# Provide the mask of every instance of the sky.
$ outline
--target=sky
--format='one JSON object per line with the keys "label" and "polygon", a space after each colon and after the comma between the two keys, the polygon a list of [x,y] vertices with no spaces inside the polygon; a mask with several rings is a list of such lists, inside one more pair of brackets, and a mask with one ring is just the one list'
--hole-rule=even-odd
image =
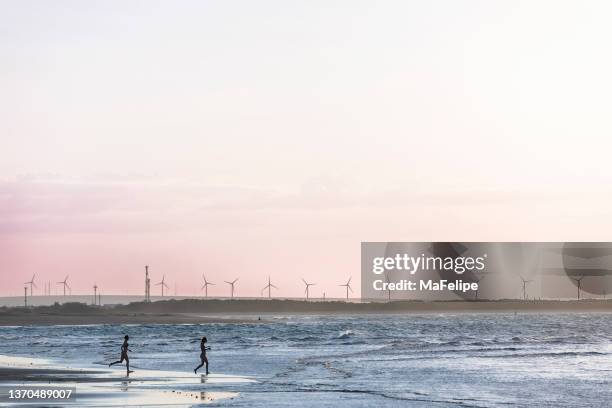
{"label": "sky", "polygon": [[360,241],[610,241],[612,228],[612,141],[612,56],[610,49],[612,6],[609,2],[519,1],[216,1],[0,1],[0,295],[22,295],[24,283],[36,272],[38,282],[57,282],[69,275],[74,294],[90,293],[95,282],[104,293],[142,294],[144,264],[149,264],[154,283],[164,278],[179,295],[200,295],[201,273],[216,284],[208,294],[227,295],[230,287],[222,282],[238,277],[237,296],[258,296],[270,275],[279,296],[303,296],[302,277],[315,283],[311,296],[343,297],[342,284],[351,277],[359,293]]}

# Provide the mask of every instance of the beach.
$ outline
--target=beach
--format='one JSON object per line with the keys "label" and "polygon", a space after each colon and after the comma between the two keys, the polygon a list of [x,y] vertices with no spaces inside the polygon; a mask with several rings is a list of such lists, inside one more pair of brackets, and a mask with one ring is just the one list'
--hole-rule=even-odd
{"label": "beach", "polygon": [[[236,398],[237,393],[221,391],[217,392],[203,390],[201,384],[230,384],[253,381],[249,379],[221,375],[199,376],[171,372],[140,370],[137,376],[132,373],[132,378],[122,375],[120,371],[107,368],[86,369],[78,366],[63,367],[48,360],[33,358],[0,356],[0,385],[3,390],[9,389],[20,390],[55,388],[61,390],[73,387],[75,392],[74,399],[61,405],[94,406],[186,406],[215,403],[221,400]],[[57,406],[57,399],[53,406]],[[35,404],[35,400],[29,401]]]}
{"label": "beach", "polygon": [[[610,373],[612,369],[612,313],[511,312],[475,313],[350,314],[267,314],[263,324],[256,320],[236,322],[213,322],[193,324],[117,324],[4,326],[0,337],[0,385],[54,383],[75,384],[80,406],[197,406],[278,407],[290,405],[298,407],[325,406],[492,407],[503,406],[526,407],[602,407],[612,400]],[[130,361],[133,372],[127,380],[124,366],[108,367],[108,362],[116,360],[124,334],[130,335]],[[210,377],[195,375],[192,370],[199,362],[199,340],[205,334],[209,340]]]}

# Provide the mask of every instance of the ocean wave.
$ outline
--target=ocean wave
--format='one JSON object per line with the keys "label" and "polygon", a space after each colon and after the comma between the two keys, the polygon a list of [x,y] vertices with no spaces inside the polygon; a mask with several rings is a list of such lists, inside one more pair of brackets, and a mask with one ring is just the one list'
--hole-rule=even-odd
{"label": "ocean wave", "polygon": [[351,330],[346,330],[342,332],[337,336],[337,339],[346,339],[351,337],[354,336],[354,332]]}

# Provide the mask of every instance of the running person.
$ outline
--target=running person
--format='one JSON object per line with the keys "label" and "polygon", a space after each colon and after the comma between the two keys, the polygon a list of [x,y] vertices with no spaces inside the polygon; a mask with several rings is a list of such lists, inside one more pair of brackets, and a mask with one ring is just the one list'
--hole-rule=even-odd
{"label": "running person", "polygon": [[120,360],[110,363],[109,366],[110,367],[113,365],[122,363],[125,359],[126,362],[127,376],[129,376],[129,373],[134,372],[129,370],[129,359],[128,355],[129,347],[128,342],[129,338],[128,334],[124,336],[124,341],[121,347],[121,355]]}
{"label": "running person", "polygon": [[201,351],[200,358],[201,362],[199,366],[194,369],[194,373],[197,374],[197,370],[201,368],[201,367],[205,365],[206,367],[206,375],[210,374],[209,373],[208,366],[208,360],[206,354],[206,350],[210,350],[211,348],[206,346],[207,339],[208,338],[204,337],[201,339],[201,343],[200,345]]}

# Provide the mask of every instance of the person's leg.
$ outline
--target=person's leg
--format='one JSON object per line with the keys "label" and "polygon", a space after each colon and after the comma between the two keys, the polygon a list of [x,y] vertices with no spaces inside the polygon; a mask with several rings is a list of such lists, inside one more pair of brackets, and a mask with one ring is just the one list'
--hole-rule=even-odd
{"label": "person's leg", "polygon": [[206,366],[206,373],[208,376],[209,372],[209,368],[208,368],[209,366],[207,357],[204,357],[204,361]]}
{"label": "person's leg", "polygon": [[122,355],[120,360],[113,362],[109,364],[109,367],[113,365],[122,363],[124,359],[124,356]]}
{"label": "person's leg", "polygon": [[204,364],[204,362],[205,361],[201,360],[201,364],[197,366],[194,370],[194,373],[197,374],[197,370],[201,368]]}
{"label": "person's leg", "polygon": [[130,371],[129,364],[129,359],[126,355],[125,359],[126,361],[126,365],[128,376]]}

